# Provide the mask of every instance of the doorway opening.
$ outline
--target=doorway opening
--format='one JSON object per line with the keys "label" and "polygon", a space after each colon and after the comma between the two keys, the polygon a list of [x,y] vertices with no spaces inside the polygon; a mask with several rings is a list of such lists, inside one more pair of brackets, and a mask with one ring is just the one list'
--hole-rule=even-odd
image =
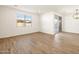
{"label": "doorway opening", "polygon": [[54,29],[55,33],[63,32],[62,31],[62,17],[57,15],[55,15],[54,20]]}

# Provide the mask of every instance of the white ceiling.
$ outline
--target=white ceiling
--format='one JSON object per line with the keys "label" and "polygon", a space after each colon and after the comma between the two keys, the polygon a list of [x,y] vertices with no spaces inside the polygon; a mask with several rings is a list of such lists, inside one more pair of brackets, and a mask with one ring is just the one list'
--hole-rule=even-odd
{"label": "white ceiling", "polygon": [[18,8],[29,11],[30,12],[39,13],[43,13],[51,11],[53,11],[63,14],[67,14],[72,13],[76,10],[74,9],[78,9],[79,7],[79,5],[16,5],[12,6],[9,7],[13,7]]}

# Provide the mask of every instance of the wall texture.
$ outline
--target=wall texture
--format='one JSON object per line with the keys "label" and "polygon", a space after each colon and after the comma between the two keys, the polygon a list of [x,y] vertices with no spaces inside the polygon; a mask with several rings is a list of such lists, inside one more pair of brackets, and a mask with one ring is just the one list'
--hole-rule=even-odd
{"label": "wall texture", "polygon": [[[38,15],[40,14],[32,13],[28,12],[16,9],[7,7],[5,6],[0,6],[0,38],[4,37],[8,37],[13,36],[25,34],[36,32],[39,32],[40,31],[45,33],[54,34],[54,19],[53,15],[56,14],[61,16],[60,14],[53,12],[49,12],[42,14]],[[75,20],[73,19],[71,13],[70,15],[66,15],[62,17],[64,17],[63,22],[63,29],[61,29],[65,32],[79,33],[79,20]],[[25,27],[17,27],[16,24],[16,12],[18,12],[19,11],[24,13],[24,14],[32,16],[32,26],[29,25]]]}
{"label": "wall texture", "polygon": [[61,15],[55,12],[48,12],[46,13],[41,15],[41,20],[40,18],[41,24],[41,32],[52,34],[56,33],[55,32],[54,23],[55,21],[54,16],[55,14],[61,16]]}
{"label": "wall texture", "polygon": [[65,32],[78,33],[79,33],[79,20],[73,19],[72,14],[64,16],[64,20],[63,23],[64,21],[63,25],[64,23],[63,28],[64,26],[63,31]]}
{"label": "wall texture", "polygon": [[[37,14],[27,12],[15,9],[7,7],[1,6],[0,7],[0,38],[5,37],[13,36],[18,35],[31,33],[40,31],[39,24],[39,15]],[[16,12],[17,12],[20,11],[27,15],[33,16],[32,17],[32,25],[33,26],[29,25],[25,27],[17,27],[16,24]]]}
{"label": "wall texture", "polygon": [[53,34],[53,16],[52,12],[47,13],[43,14],[42,13],[40,21],[41,23],[41,32],[52,34]]}
{"label": "wall texture", "polygon": [[54,21],[55,19],[53,17],[54,14],[58,14],[56,15],[62,16],[62,31],[66,32],[75,33],[79,33],[79,20],[73,19],[72,14],[65,15],[65,16],[58,13],[52,12],[48,12],[46,13],[41,15],[41,32],[52,34],[54,34]]}

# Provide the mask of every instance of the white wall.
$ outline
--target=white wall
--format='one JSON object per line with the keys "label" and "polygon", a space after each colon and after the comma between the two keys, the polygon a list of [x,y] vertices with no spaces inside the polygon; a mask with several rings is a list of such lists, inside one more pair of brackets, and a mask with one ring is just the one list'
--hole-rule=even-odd
{"label": "white wall", "polygon": [[27,12],[21,11],[24,12],[24,14],[32,16],[32,26],[20,27],[16,27],[16,12],[21,10],[13,9],[8,7],[0,6],[0,38],[5,37],[13,36],[18,35],[30,33],[37,32],[40,30],[39,25],[39,15],[37,14]]}
{"label": "white wall", "polygon": [[54,32],[54,20],[53,15],[56,14],[60,16],[62,16],[62,27],[62,31],[67,32],[75,33],[79,33],[79,20],[73,19],[72,14],[64,15],[63,16],[61,14],[54,12],[48,12],[41,15],[41,32],[52,34],[54,34],[55,30]]}
{"label": "white wall", "polygon": [[53,34],[53,16],[52,12],[47,13],[43,14],[41,16],[40,22],[41,20],[41,32],[52,34]]}
{"label": "white wall", "polygon": [[[11,8],[3,6],[0,6],[0,38],[5,37],[13,36],[18,35],[31,33],[35,32],[39,32],[40,31],[45,33],[54,34],[54,24],[53,26],[54,22],[53,24],[54,20],[53,15],[56,14],[61,16],[63,16],[59,14],[54,12],[48,12],[40,15],[35,13],[31,13],[24,11],[23,11],[16,9]],[[63,21],[63,31],[66,32],[79,33],[79,20],[75,20],[73,19],[71,14],[67,15],[65,15]],[[20,11],[27,15],[33,16],[32,17],[32,26],[20,27],[16,27],[16,12],[19,11]]]}
{"label": "white wall", "polygon": [[60,14],[52,11],[53,12],[48,12],[41,15],[41,20],[40,18],[41,22],[41,32],[47,33],[50,34],[54,34],[55,33],[54,24],[54,14],[61,16]]}
{"label": "white wall", "polygon": [[63,31],[65,32],[78,33],[79,33],[79,20],[73,19],[72,14],[71,14],[64,16],[64,23],[63,28],[64,26]]}

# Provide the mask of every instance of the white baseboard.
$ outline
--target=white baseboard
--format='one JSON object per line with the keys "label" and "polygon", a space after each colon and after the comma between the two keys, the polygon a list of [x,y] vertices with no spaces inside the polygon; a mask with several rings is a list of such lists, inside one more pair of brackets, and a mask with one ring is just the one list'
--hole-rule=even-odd
{"label": "white baseboard", "polygon": [[0,38],[6,38],[16,36],[20,35],[29,34],[38,32],[40,31],[35,31],[37,32],[31,32],[22,34],[18,34],[12,35],[14,34],[10,35],[12,34],[0,35]]}

